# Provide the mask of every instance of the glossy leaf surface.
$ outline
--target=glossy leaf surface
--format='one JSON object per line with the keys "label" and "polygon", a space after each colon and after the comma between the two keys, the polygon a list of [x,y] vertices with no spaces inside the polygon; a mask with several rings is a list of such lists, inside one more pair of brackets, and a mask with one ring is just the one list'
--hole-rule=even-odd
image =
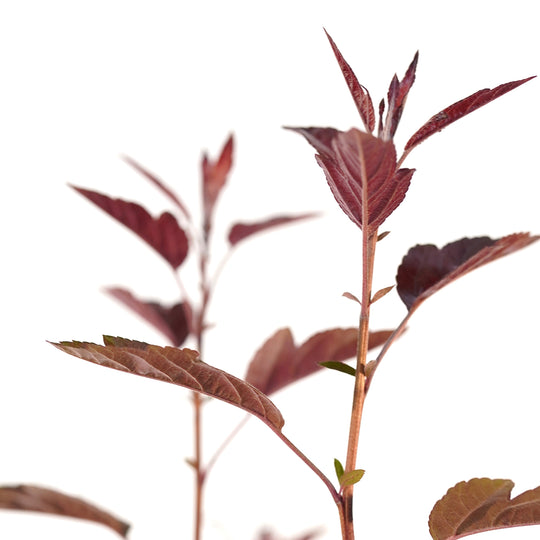
{"label": "glossy leaf surface", "polygon": [[53,490],[31,485],[18,485],[14,486],[0,486],[0,509],[37,512],[86,520],[101,524],[111,529],[121,536],[125,538],[130,526],[107,512],[81,499]]}
{"label": "glossy leaf surface", "polygon": [[154,249],[175,269],[179,267],[186,258],[188,251],[188,240],[184,231],[179,225],[175,217],[168,212],[164,212],[159,218],[152,217],[147,210],[138,204],[120,199],[113,199],[106,195],[94,191],[72,186],[76,191],[92,202],[115,219],[130,229]]}
{"label": "glossy leaf surface", "polygon": [[396,169],[396,152],[392,141],[386,141],[353,128],[345,133],[331,128],[290,128],[303,136],[318,152],[316,159],[323,170],[330,188],[338,204],[350,219],[360,227],[365,227],[373,233],[399,205],[403,200],[408,189],[414,169]]}
{"label": "glossy leaf surface", "polygon": [[519,80],[502,84],[492,89],[483,89],[449,106],[429,119],[419,130],[415,132],[405,145],[405,152],[409,152],[416,146],[435,133],[440,131],[447,126],[459,119],[494,100],[530,80],[535,77],[531,77]]}
{"label": "glossy leaf surface", "polygon": [[[268,395],[321,369],[320,362],[342,362],[356,356],[358,328],[333,329],[318,333],[309,338],[300,347],[296,346],[290,329],[285,328],[278,331],[265,342],[255,355],[250,364],[246,376],[246,380]],[[382,345],[392,333],[390,330],[370,333],[368,347],[372,348]]]}
{"label": "glossy leaf surface", "polygon": [[74,356],[96,364],[141,376],[182,386],[192,390],[221,400],[238,407],[256,416],[275,430],[280,430],[284,423],[283,417],[277,408],[266,395],[250,384],[210,365],[200,360],[198,352],[188,349],[179,349],[171,347],[161,347],[127,339],[109,336],[104,336],[104,345],[77,341],[53,343],[59,349]]}
{"label": "glossy leaf surface", "polygon": [[256,233],[262,232],[275,227],[292,223],[302,220],[314,217],[317,215],[313,213],[308,213],[295,216],[279,216],[251,223],[237,223],[232,226],[228,236],[229,244],[232,246]]}
{"label": "glossy leaf surface", "polygon": [[497,259],[523,248],[538,240],[540,236],[532,236],[528,233],[517,233],[495,240],[488,237],[466,238],[448,244],[441,249],[433,245],[418,245],[410,249],[398,269],[397,278],[397,292],[409,311],[417,308],[423,301],[443,287],[471,271]]}
{"label": "glossy leaf surface", "polygon": [[111,287],[106,289],[107,293],[137,314],[150,324],[167,338],[173,346],[178,347],[183,343],[189,334],[189,327],[185,312],[184,304],[178,303],[171,306],[164,306],[158,302],[146,301],[141,300],[136,297],[128,290],[118,287]]}
{"label": "glossy leaf surface", "polygon": [[482,478],[478,478],[465,482],[461,482],[449,489],[445,496],[436,503],[429,517],[429,527],[431,535],[434,540],[456,540],[474,534],[504,528],[540,524],[540,487],[526,491],[512,499],[510,498],[514,483],[510,480]]}

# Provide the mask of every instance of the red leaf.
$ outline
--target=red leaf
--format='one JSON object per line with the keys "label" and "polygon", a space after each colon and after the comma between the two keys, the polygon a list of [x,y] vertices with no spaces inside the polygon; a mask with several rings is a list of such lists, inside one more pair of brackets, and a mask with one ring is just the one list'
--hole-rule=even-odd
{"label": "red leaf", "polygon": [[502,84],[492,89],[483,89],[451,105],[432,117],[412,136],[406,144],[404,149],[405,153],[409,153],[416,146],[435,133],[440,131],[447,126],[466,115],[481,107],[530,80],[535,77],[530,77],[524,79]]}
{"label": "red leaf", "polygon": [[410,249],[398,269],[397,278],[397,291],[409,311],[416,309],[423,301],[443,287],[471,271],[497,259],[523,248],[538,240],[540,236],[532,236],[528,233],[518,233],[495,240],[488,237],[466,238],[450,243],[440,249],[433,245],[418,245]]}
{"label": "red leaf", "polygon": [[189,326],[186,316],[184,304],[178,303],[170,307],[166,307],[156,302],[142,301],[135,297],[132,293],[125,289],[116,287],[106,288],[106,292],[137,314],[159,331],[170,341],[173,346],[178,347],[183,343],[189,334]]}
{"label": "red leaf", "polygon": [[235,245],[242,240],[256,233],[261,232],[274,227],[317,216],[314,212],[300,215],[294,216],[280,216],[264,220],[251,223],[240,223],[233,225],[229,233],[228,239],[231,246]]}
{"label": "red leaf", "polygon": [[201,361],[198,352],[188,349],[179,349],[171,347],[161,347],[127,339],[109,336],[104,336],[104,345],[76,341],[55,343],[51,343],[61,350],[76,357],[107,367],[145,377],[179,385],[221,400],[238,407],[256,416],[276,431],[280,431],[284,423],[281,413],[266,395],[248,383]]}
{"label": "red leaf", "polygon": [[127,537],[127,533],[130,526],[126,523],[116,518],[110,514],[79,498],[73,497],[57,491],[31,485],[0,486],[0,508],[4,509],[37,512],[76,518],[99,523],[111,529],[123,537]]}
{"label": "red leaf", "polygon": [[404,106],[409,92],[415,79],[416,68],[418,61],[419,53],[417,51],[401,83],[395,74],[392,80],[388,92],[388,108],[384,132],[383,139],[388,140],[393,139],[401,118]]}
{"label": "red leaf", "polygon": [[[285,328],[278,331],[265,342],[255,355],[250,363],[246,376],[246,380],[268,395],[300,379],[312,374],[321,369],[320,363],[332,361],[342,362],[356,356],[358,328],[340,329],[332,329],[315,334],[299,347],[295,345],[290,329]],[[370,333],[368,347],[374,348],[383,344],[392,333],[390,330]]]}
{"label": "red leaf", "polygon": [[303,135],[318,152],[316,159],[324,171],[330,188],[337,202],[350,219],[360,227],[366,226],[370,232],[374,232],[403,200],[408,189],[414,169],[396,169],[396,153],[392,141],[385,141],[353,128],[347,132],[341,132],[332,128],[288,128]]}
{"label": "red leaf", "polygon": [[325,29],[325,32],[346,82],[366,130],[372,133],[375,126],[375,115],[372,101],[368,91],[364,86],[360,84],[356,76],[350,66],[345,60],[332,38]]}
{"label": "red leaf", "polygon": [[113,199],[103,194],[93,191],[73,186],[75,190],[95,204],[118,221],[130,229],[160,254],[175,269],[179,267],[186,258],[188,251],[188,240],[186,234],[178,224],[174,216],[168,212],[164,212],[158,219],[154,218],[140,205],[120,199]]}
{"label": "red leaf", "polygon": [[124,156],[124,160],[150,181],[168,197],[178,208],[189,221],[190,215],[185,205],[173,191],[164,184],[162,180],[131,158],[127,156]]}
{"label": "red leaf", "polygon": [[431,535],[434,540],[456,540],[470,535],[497,529],[540,524],[540,487],[525,492],[512,499],[510,497],[514,484],[511,480],[481,478],[477,478],[466,482],[461,482],[449,489],[445,496],[436,503],[429,517],[429,526]]}
{"label": "red leaf", "polygon": [[225,144],[218,159],[214,161],[210,160],[206,154],[203,155],[202,164],[202,178],[205,232],[208,233],[211,226],[212,217],[215,204],[219,195],[225,184],[232,166],[232,160],[234,141],[231,134]]}

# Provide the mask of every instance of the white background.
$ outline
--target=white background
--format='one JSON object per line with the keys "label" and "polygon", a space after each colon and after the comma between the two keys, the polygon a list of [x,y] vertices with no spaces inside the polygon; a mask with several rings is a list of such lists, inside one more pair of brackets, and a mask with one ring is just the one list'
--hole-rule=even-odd
{"label": "white background", "polygon": [[[279,327],[290,326],[299,342],[320,329],[355,326],[359,309],[340,294],[360,291],[359,232],[335,205],[307,142],[280,126],[328,125],[342,129],[361,124],[323,32],[327,28],[377,105],[395,71],[401,78],[417,49],[421,50],[418,71],[396,139],[397,148],[434,113],[477,90],[540,73],[536,2],[391,0],[378,2],[281,0],[266,3],[241,0],[153,1],[4,1],[0,10],[0,151],[2,258],[1,294],[3,315],[0,390],[0,484],[34,483],[81,495],[133,523],[130,539],[191,539],[193,477],[184,459],[193,455],[189,391],[88,364],[55,350],[46,340],[99,340],[102,333],[165,344],[162,337],[99,291],[104,285],[125,285],[141,297],[176,302],[179,293],[167,265],[145,244],[67,187],[69,182],[142,203],[155,214],[171,206],[119,158],[127,153],[163,178],[199,214],[199,161],[203,148],[215,157],[231,130],[237,141],[234,172],[219,204],[215,262],[222,255],[227,224],[285,212],[324,211],[325,217],[254,238],[240,247],[223,274],[209,317],[217,324],[207,335],[206,361],[241,376],[257,347]],[[433,504],[456,482],[478,476],[514,479],[514,495],[540,484],[538,423],[540,366],[538,350],[539,246],[534,246],[473,273],[428,301],[412,319],[409,331],[389,353],[375,379],[365,411],[358,466],[367,470],[355,496],[358,539],[429,538],[427,519]],[[535,79],[435,136],[415,150],[405,164],[418,168],[405,202],[383,226],[393,232],[378,248],[375,288],[391,285],[401,257],[417,242],[441,245],[463,237],[540,230],[538,207],[538,83]],[[264,524],[286,539],[321,526],[324,540],[339,538],[338,514],[324,485],[261,423],[252,419],[219,460],[207,483],[205,539],[252,540]],[[333,457],[344,459],[352,378],[328,371],[273,396],[286,418],[285,433],[331,477]],[[35,515],[1,512],[1,538],[111,539],[116,536],[101,526]],[[215,401],[205,408],[206,458],[244,414]],[[373,308],[373,330],[395,327],[406,312],[394,291]],[[486,533],[485,538],[538,538],[538,527]],[[188,287],[194,288],[191,258],[183,275]]]}

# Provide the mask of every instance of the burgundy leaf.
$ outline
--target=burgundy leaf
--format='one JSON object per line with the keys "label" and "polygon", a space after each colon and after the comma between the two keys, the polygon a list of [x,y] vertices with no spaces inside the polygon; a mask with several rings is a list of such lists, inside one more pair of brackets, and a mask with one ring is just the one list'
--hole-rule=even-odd
{"label": "burgundy leaf", "polygon": [[448,125],[521,85],[535,77],[531,77],[502,84],[492,89],[483,89],[451,105],[435,115],[426,122],[409,140],[406,144],[404,149],[405,153],[410,152],[416,146],[435,133],[440,131]]}
{"label": "burgundy leaf", "polygon": [[325,29],[325,32],[346,82],[366,130],[372,133],[375,126],[375,114],[372,101],[368,91],[364,86],[360,84],[356,76],[350,66],[345,60],[332,38]]}
{"label": "burgundy leaf", "polygon": [[287,224],[304,219],[315,217],[318,214],[312,213],[306,213],[295,216],[280,216],[264,220],[251,223],[240,223],[233,225],[229,233],[228,239],[231,246],[235,245],[242,240],[256,233],[261,232],[274,227]]}
{"label": "burgundy leaf", "polygon": [[31,485],[0,486],[0,508],[4,509],[37,512],[86,520],[99,523],[113,530],[125,539],[130,526],[112,515],[81,499],[53,490]]}
{"label": "burgundy leaf", "polygon": [[189,326],[185,311],[185,307],[183,303],[178,303],[168,307],[162,305],[156,302],[143,301],[137,298],[129,291],[125,289],[117,287],[111,287],[106,289],[107,293],[122,303],[145,320],[160,332],[170,341],[173,346],[178,347],[183,343],[189,334]]}
{"label": "burgundy leaf", "polygon": [[540,236],[532,236],[528,233],[518,233],[495,240],[488,237],[466,238],[450,243],[440,249],[433,245],[418,245],[410,249],[398,269],[397,278],[397,291],[409,311],[416,309],[424,300],[440,289],[469,272],[501,257],[507,255],[525,247],[538,240]]}
{"label": "burgundy leaf", "polygon": [[186,258],[188,251],[188,240],[186,234],[178,224],[174,216],[168,212],[164,212],[158,219],[154,218],[140,205],[120,199],[113,199],[108,196],[94,191],[72,186],[75,190],[95,204],[111,216],[131,230],[159,253],[175,269],[179,267]]}
{"label": "burgundy leaf", "polygon": [[211,226],[212,217],[215,204],[219,195],[225,184],[231,169],[232,165],[234,141],[231,134],[225,144],[218,159],[214,161],[210,160],[206,154],[203,155],[202,164],[202,181],[203,195],[204,217],[204,225],[205,233],[207,234]]}
{"label": "burgundy leaf", "polygon": [[514,484],[511,480],[482,478],[476,478],[466,482],[461,482],[449,489],[445,496],[436,503],[429,517],[429,527],[431,535],[434,540],[456,540],[470,535],[493,530],[521,526],[540,525],[540,487],[526,491],[512,499],[510,497]]}
{"label": "burgundy leaf", "polygon": [[[354,357],[357,351],[358,328],[340,329],[332,329],[315,334],[299,347],[294,344],[292,333],[287,327],[278,331],[265,342],[255,355],[250,363],[246,376],[246,380],[268,395],[284,387],[321,369],[320,362],[342,362]],[[390,330],[370,333],[368,346],[370,349],[382,345],[392,333]]]}
{"label": "burgundy leaf", "polygon": [[414,82],[419,53],[417,51],[402,81],[399,81],[396,74],[392,79],[388,93],[388,108],[386,122],[384,129],[384,137],[386,140],[393,139],[401,118],[404,106],[411,87]]}
{"label": "burgundy leaf", "polygon": [[408,189],[414,169],[396,169],[396,153],[392,141],[385,141],[353,128],[347,132],[341,132],[332,128],[289,128],[304,136],[308,141],[319,152],[316,159],[324,171],[330,188],[338,204],[354,223],[361,227],[365,225],[370,234],[375,231],[403,200]]}
{"label": "burgundy leaf", "polygon": [[123,160],[130,165],[162,191],[178,208],[189,221],[190,215],[188,209],[176,194],[164,184],[162,180],[131,158],[127,156],[124,156]]}
{"label": "burgundy leaf", "polygon": [[238,407],[256,416],[276,431],[280,431],[284,423],[281,413],[266,395],[250,384],[210,365],[200,360],[199,353],[193,350],[168,347],[161,347],[123,338],[104,336],[104,345],[76,341],[55,343],[51,343],[61,350],[76,357],[107,367],[153,379],[159,380],[189,388],[194,391],[216,398]]}

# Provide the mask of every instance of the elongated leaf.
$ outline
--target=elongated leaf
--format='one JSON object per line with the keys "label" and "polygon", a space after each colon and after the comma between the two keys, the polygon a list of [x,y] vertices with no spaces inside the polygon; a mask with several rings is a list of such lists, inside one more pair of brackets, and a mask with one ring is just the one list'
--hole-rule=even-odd
{"label": "elongated leaf", "polygon": [[218,197],[226,182],[232,166],[233,158],[234,139],[231,134],[225,143],[217,160],[210,160],[207,154],[203,155],[201,168],[202,172],[203,204],[204,212],[204,230],[207,235],[211,226],[212,218],[215,205]]}
{"label": "elongated leaf", "polygon": [[106,526],[125,538],[130,526],[107,512],[81,499],[53,490],[31,485],[18,485],[14,486],[0,486],[0,509],[37,512],[74,518],[95,522]]}
{"label": "elongated leaf", "polygon": [[488,237],[466,238],[450,243],[440,249],[433,245],[418,245],[410,249],[398,269],[397,278],[397,290],[399,295],[409,311],[417,308],[423,301],[443,287],[471,271],[497,259],[523,248],[538,240],[540,236],[532,236],[528,233],[517,233],[495,240]]}
{"label": "elongated leaf", "polygon": [[[250,363],[246,376],[246,380],[268,395],[302,378],[312,374],[321,369],[320,362],[342,362],[356,356],[358,328],[332,329],[315,334],[300,346],[296,346],[290,329],[285,328],[279,330],[265,342],[255,355]],[[370,332],[368,347],[372,348],[382,345],[392,333],[391,331]]]}
{"label": "elongated leaf", "polygon": [[112,287],[105,289],[108,294],[119,301],[141,317],[159,331],[170,341],[173,346],[178,347],[183,343],[189,334],[189,325],[186,316],[186,310],[184,304],[180,303],[175,304],[169,307],[164,306],[157,302],[144,301],[137,298],[129,291],[125,289],[117,287]]}
{"label": "elongated leaf", "polygon": [[386,141],[353,128],[347,132],[341,132],[332,128],[288,128],[302,135],[318,152],[316,159],[323,170],[330,188],[338,204],[350,219],[360,227],[367,227],[370,232],[374,232],[399,205],[403,200],[408,189],[414,169],[396,169],[396,153],[392,141]]}
{"label": "elongated leaf", "polygon": [[358,470],[347,471],[342,474],[339,480],[340,486],[344,487],[346,486],[353,485],[359,482],[365,474],[365,470],[357,469]]}
{"label": "elongated leaf", "polygon": [[368,91],[364,86],[360,84],[356,76],[350,66],[343,57],[337,46],[329,34],[325,31],[326,34],[343,75],[366,130],[372,133],[375,126],[375,116],[373,104]]}
{"label": "elongated leaf", "polygon": [[281,430],[284,423],[283,417],[275,405],[259,390],[248,383],[212,366],[200,360],[198,352],[188,349],[179,349],[171,347],[161,347],[123,338],[104,336],[104,345],[76,341],[53,343],[59,349],[74,356],[97,364],[149,378],[159,380],[186,387],[192,390],[221,400],[238,407],[256,416],[275,430]]}
{"label": "elongated leaf", "polygon": [[482,89],[444,109],[432,117],[417,131],[413,135],[406,144],[404,149],[406,153],[410,152],[413,148],[435,133],[440,131],[447,126],[459,119],[494,100],[530,80],[535,77],[531,77],[519,80],[502,84],[492,89]]}
{"label": "elongated leaf", "polygon": [[124,161],[130,165],[141,174],[145,177],[166,195],[177,207],[189,221],[190,217],[188,209],[178,196],[168,187],[164,183],[161,179],[137,162],[128,156],[123,156]]}
{"label": "elongated leaf", "polygon": [[354,377],[356,376],[356,369],[349,365],[341,362],[331,361],[327,361],[325,362],[320,362],[319,365],[323,367],[350,375]]}
{"label": "elongated leaf", "polygon": [[512,499],[510,497],[514,484],[511,480],[479,478],[461,482],[449,489],[445,496],[436,503],[429,517],[429,527],[431,535],[434,540],[455,540],[474,534],[497,529],[540,524],[540,487],[525,492]]}
{"label": "elongated leaf", "polygon": [[401,82],[395,74],[391,82],[388,93],[388,108],[386,120],[386,124],[384,127],[384,139],[393,139],[400,121],[408,94],[414,82],[419,53],[417,51]]}
{"label": "elongated leaf", "polygon": [[239,242],[252,235],[279,226],[314,217],[318,214],[312,213],[306,213],[295,216],[279,216],[251,223],[238,223],[232,226],[228,236],[228,240],[231,246],[235,245]]}
{"label": "elongated leaf", "polygon": [[188,238],[172,214],[165,212],[157,219],[152,217],[143,207],[138,204],[120,199],[113,199],[108,196],[94,191],[72,186],[78,192],[118,221],[130,229],[154,249],[175,269],[179,267],[186,258],[188,251]]}

